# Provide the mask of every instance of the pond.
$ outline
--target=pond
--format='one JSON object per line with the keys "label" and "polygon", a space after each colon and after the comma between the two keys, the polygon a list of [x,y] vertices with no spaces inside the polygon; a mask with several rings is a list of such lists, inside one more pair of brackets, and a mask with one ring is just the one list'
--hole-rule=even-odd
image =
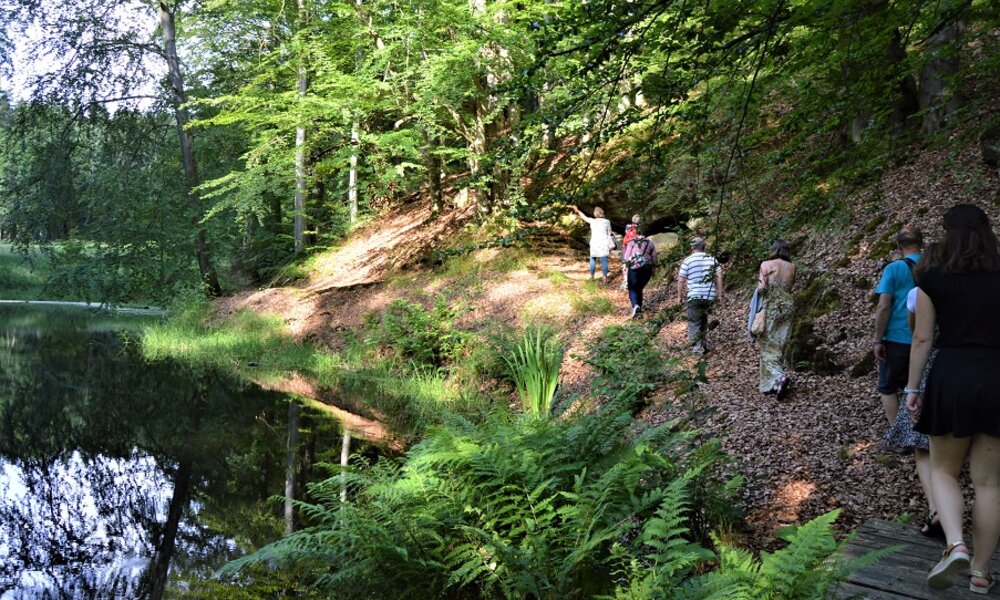
{"label": "pond", "polygon": [[[287,496],[302,497],[307,482],[330,476],[323,463],[339,464],[343,438],[337,420],[302,406],[284,394],[264,390],[227,374],[166,361],[148,362],[141,357],[135,335],[127,333],[138,317],[107,317],[82,311],[0,306],[0,599],[176,597],[210,576],[222,564],[278,538],[297,521]],[[374,452],[363,444],[353,452]]]}

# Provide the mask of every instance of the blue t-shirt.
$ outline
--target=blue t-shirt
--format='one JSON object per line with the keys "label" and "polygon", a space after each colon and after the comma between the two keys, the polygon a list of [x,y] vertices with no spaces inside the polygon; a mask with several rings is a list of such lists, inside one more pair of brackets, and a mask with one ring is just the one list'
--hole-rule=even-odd
{"label": "blue t-shirt", "polygon": [[[892,298],[892,307],[887,327],[883,339],[887,341],[905,344],[912,344],[912,335],[909,328],[906,304],[907,293],[916,286],[909,265],[903,260],[895,260],[885,267],[880,280],[875,291],[876,294],[890,294]],[[921,254],[909,254],[905,257],[917,263]]]}

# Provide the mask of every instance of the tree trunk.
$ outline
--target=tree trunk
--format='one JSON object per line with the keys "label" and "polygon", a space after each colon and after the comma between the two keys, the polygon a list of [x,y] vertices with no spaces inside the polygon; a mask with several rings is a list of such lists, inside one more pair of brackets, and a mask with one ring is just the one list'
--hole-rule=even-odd
{"label": "tree trunk", "polygon": [[351,148],[348,187],[349,220],[352,225],[357,221],[358,215],[358,176],[357,171],[359,144],[360,128],[360,123],[359,116],[355,113],[352,121],[351,136]]}
{"label": "tree trunk", "polygon": [[178,132],[188,200],[193,212],[193,224],[197,229],[195,242],[198,265],[203,282],[212,296],[222,295],[222,290],[210,258],[205,229],[201,224],[202,210],[199,197],[195,191],[200,182],[193,150],[193,139],[191,133],[187,128],[189,117],[185,107],[186,95],[176,44],[175,16],[164,1],[159,3],[159,16],[164,46],[164,54],[168,67],[171,86],[171,100]]}
{"label": "tree trunk", "polygon": [[162,600],[168,579],[169,566],[175,547],[179,523],[189,496],[191,477],[193,466],[193,459],[189,456],[181,459],[173,481],[173,493],[168,511],[168,516],[159,545],[152,560],[149,575],[149,600]]}
{"label": "tree trunk", "polygon": [[441,159],[437,152],[438,147],[438,143],[424,131],[424,142],[422,151],[424,163],[427,169],[428,182],[430,190],[432,202],[431,206],[432,214],[436,215],[442,210],[444,203],[444,196],[441,181],[443,171],[443,167]]}
{"label": "tree trunk", "polygon": [[914,79],[904,66],[907,56],[899,30],[894,30],[888,49],[888,61],[892,72],[896,78],[893,89],[894,94],[890,116],[890,124],[897,133],[902,131],[910,117],[918,111],[917,87]]}
{"label": "tree trunk", "polygon": [[297,450],[299,434],[299,420],[300,408],[297,402],[289,400],[286,464],[285,493],[284,508],[285,533],[290,534],[295,530],[294,511],[294,502],[297,483]]}
{"label": "tree trunk", "polygon": [[[931,135],[938,131],[946,122],[948,117],[965,103],[965,97],[953,81],[960,67],[959,44],[966,28],[966,16],[962,14],[954,17],[953,21],[943,27],[928,39],[925,50],[927,58],[920,72],[918,94],[919,109],[923,114],[921,130],[924,135]],[[947,3],[943,12],[948,13]]]}
{"label": "tree trunk", "polygon": [[350,448],[351,440],[350,431],[345,427],[343,430],[341,454],[341,464],[342,470],[340,499],[341,503],[345,503],[347,500],[347,468],[349,464]]}
{"label": "tree trunk", "polygon": [[[296,129],[295,148],[295,177],[296,189],[294,197],[293,236],[294,240],[294,250],[296,254],[301,253],[304,249],[305,211],[305,199],[307,191],[307,180],[306,125],[303,121],[305,117],[301,113],[299,117],[300,123]],[[300,56],[299,61],[297,81],[297,91],[300,99],[304,98],[308,90],[308,77],[306,56]],[[300,27],[304,28],[308,20],[307,0],[298,0],[299,19]]]}

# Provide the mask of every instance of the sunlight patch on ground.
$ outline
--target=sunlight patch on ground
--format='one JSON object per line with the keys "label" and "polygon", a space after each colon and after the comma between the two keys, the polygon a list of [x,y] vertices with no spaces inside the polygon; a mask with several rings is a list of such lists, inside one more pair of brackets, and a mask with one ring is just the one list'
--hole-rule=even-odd
{"label": "sunlight patch on ground", "polygon": [[772,504],[776,521],[782,523],[793,523],[799,520],[799,507],[808,500],[816,490],[816,485],[810,481],[798,479],[787,482],[777,490]]}
{"label": "sunlight patch on ground", "polygon": [[850,447],[850,451],[853,456],[857,454],[868,450],[875,446],[874,442],[870,440],[859,442]]}

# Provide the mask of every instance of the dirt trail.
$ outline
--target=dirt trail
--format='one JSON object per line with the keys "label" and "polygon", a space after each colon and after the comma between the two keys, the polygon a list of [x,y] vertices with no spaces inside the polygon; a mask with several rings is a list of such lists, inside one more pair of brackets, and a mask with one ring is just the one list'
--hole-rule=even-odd
{"label": "dirt trail", "polygon": [[[828,353],[844,370],[834,375],[817,375],[807,371],[796,373],[793,394],[783,402],[757,392],[759,353],[747,340],[746,312],[751,290],[731,290],[714,314],[720,325],[710,336],[715,345],[707,358],[709,382],[704,388],[706,399],[717,411],[701,426],[719,437],[725,450],[736,459],[749,484],[748,503],[755,547],[768,546],[777,527],[814,517],[838,506],[844,510],[839,525],[850,530],[869,518],[894,519],[907,512],[920,519],[927,513],[911,456],[891,455],[879,443],[888,425],[875,389],[876,375],[873,362],[862,360],[870,353],[873,334],[873,293],[882,264],[893,255],[893,236],[901,224],[914,223],[922,228],[929,243],[941,236],[940,218],[947,207],[964,202],[978,205],[988,212],[995,227],[1000,228],[1000,180],[981,165],[975,144],[960,152],[926,151],[912,163],[889,172],[873,190],[848,199],[854,211],[849,222],[824,236],[798,240],[799,291],[812,280],[821,279],[831,300],[825,308],[798,305],[796,318],[810,322]],[[682,337],[682,331],[675,327],[674,340]]]}

